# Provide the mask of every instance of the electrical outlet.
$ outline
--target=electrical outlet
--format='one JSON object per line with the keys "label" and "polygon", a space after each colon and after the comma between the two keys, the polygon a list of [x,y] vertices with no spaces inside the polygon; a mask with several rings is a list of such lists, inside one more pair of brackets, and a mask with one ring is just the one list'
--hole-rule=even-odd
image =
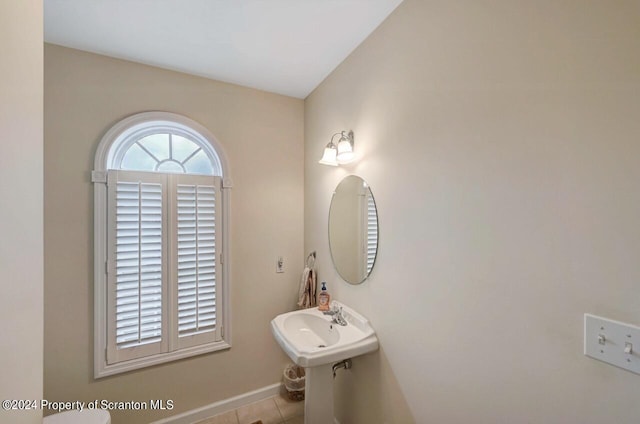
{"label": "electrical outlet", "polygon": [[278,256],[277,258],[276,265],[276,272],[279,273],[284,273],[284,260],[282,256]]}

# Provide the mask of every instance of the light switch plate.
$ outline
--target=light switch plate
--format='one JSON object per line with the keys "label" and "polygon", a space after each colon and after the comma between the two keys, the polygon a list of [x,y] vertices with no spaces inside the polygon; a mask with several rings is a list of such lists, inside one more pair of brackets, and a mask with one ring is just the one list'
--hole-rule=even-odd
{"label": "light switch plate", "polygon": [[584,314],[584,354],[590,357],[610,364],[640,375],[640,327],[601,317],[589,314]]}

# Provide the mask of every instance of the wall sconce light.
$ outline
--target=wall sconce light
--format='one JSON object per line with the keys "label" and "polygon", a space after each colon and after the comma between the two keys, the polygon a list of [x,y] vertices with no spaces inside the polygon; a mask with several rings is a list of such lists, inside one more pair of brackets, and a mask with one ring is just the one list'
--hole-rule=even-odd
{"label": "wall sconce light", "polygon": [[[336,133],[332,136],[330,141],[326,146],[322,158],[318,163],[332,166],[336,166],[339,164],[345,164],[351,162],[355,158],[354,147],[354,136],[353,131],[345,132],[347,131],[340,131],[342,132]],[[334,141],[335,137],[339,135],[341,136],[337,144]]]}

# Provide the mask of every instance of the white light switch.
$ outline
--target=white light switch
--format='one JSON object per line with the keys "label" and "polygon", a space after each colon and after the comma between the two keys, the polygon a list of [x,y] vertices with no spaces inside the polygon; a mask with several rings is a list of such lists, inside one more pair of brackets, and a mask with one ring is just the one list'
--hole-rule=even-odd
{"label": "white light switch", "polygon": [[640,347],[640,327],[596,316],[589,314],[585,314],[584,335],[584,354],[588,356],[635,373],[640,375],[640,356],[632,346]]}
{"label": "white light switch", "polygon": [[278,256],[276,262],[276,272],[279,273],[283,273],[284,271],[284,260],[282,256]]}

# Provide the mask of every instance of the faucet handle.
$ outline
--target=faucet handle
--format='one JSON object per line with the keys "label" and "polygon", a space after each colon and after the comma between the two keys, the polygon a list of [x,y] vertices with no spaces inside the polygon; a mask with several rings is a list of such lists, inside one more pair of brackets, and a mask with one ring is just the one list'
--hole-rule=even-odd
{"label": "faucet handle", "polygon": [[341,306],[334,312],[332,322],[338,324],[342,326],[346,326],[348,323],[344,315],[342,306]]}

